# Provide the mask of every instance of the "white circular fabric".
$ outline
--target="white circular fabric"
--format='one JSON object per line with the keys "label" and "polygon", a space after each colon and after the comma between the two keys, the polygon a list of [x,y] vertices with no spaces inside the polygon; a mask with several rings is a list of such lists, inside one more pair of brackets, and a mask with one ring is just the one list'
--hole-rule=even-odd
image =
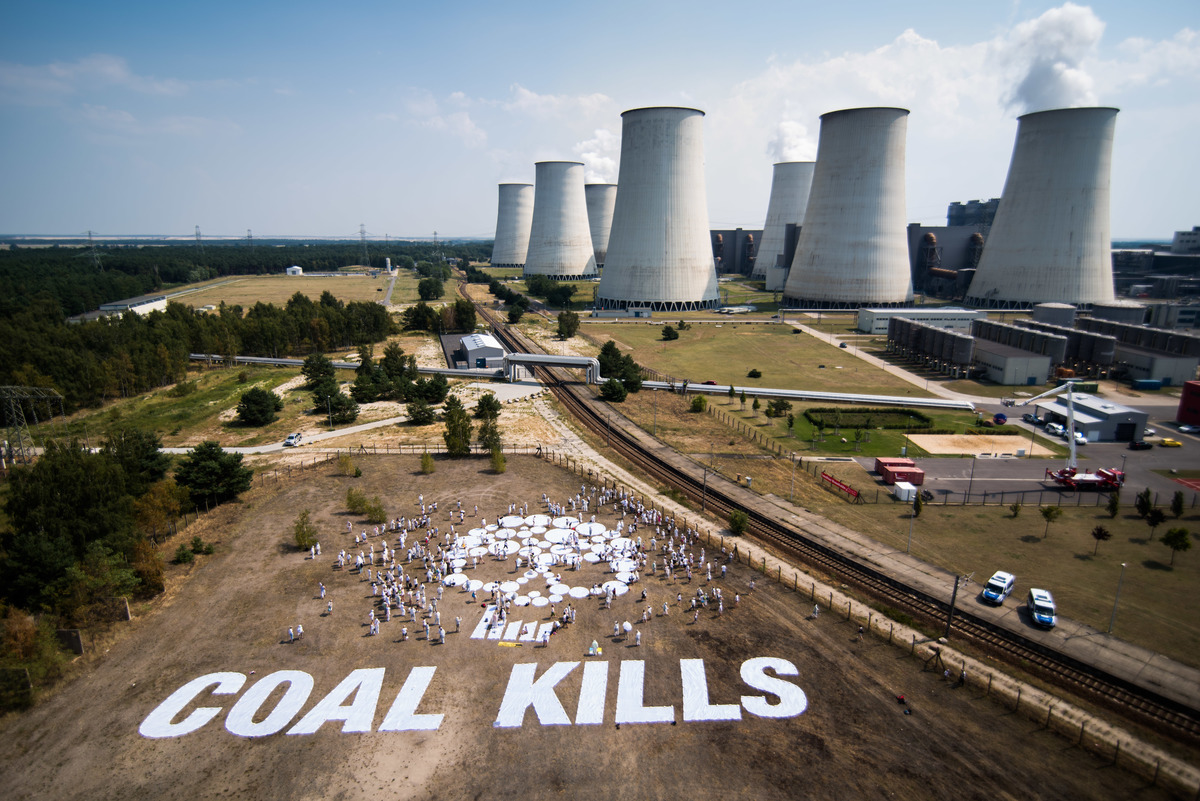
{"label": "white circular fabric", "polygon": [[531,597],[531,605],[539,607],[545,607],[550,603],[547,597]]}
{"label": "white circular fabric", "polygon": [[574,529],[582,536],[588,536],[601,535],[607,528],[601,523],[595,522],[579,523]]}
{"label": "white circular fabric", "polygon": [[469,579],[465,574],[460,572],[458,573],[452,573],[445,578],[444,583],[449,586],[461,586],[468,583]]}
{"label": "white circular fabric", "polygon": [[629,592],[629,587],[625,584],[619,581],[607,581],[602,585],[602,589],[606,592],[611,591],[614,595],[619,596],[623,595]]}
{"label": "white circular fabric", "polygon": [[605,594],[603,588],[599,586],[592,588],[591,593],[593,595],[600,596]]}
{"label": "white circular fabric", "polygon": [[499,526],[495,524],[490,524],[484,527],[488,532],[493,532],[497,530]]}
{"label": "white circular fabric", "polygon": [[555,527],[559,528],[570,529],[579,524],[580,521],[577,518],[569,516],[555,517],[552,522]]}
{"label": "white circular fabric", "polygon": [[485,556],[488,552],[488,548],[484,546],[480,545],[481,546],[472,547],[468,552],[470,556],[476,557]]}
{"label": "white circular fabric", "polygon": [[565,543],[571,535],[570,530],[559,528],[547,530],[543,537],[546,541],[555,544]]}
{"label": "white circular fabric", "polygon": [[635,542],[627,537],[615,537],[609,542],[614,549],[620,549],[631,548],[635,546]]}
{"label": "white circular fabric", "polygon": [[486,592],[491,592],[499,588],[499,583],[495,581],[491,581],[483,585],[482,589]]}
{"label": "white circular fabric", "polygon": [[520,547],[517,543],[507,540],[499,540],[490,544],[487,548],[488,551],[496,555],[509,555],[517,551]]}
{"label": "white circular fabric", "polygon": [[554,555],[549,553],[541,553],[533,557],[535,563],[542,565],[549,565],[553,563],[554,559]]}
{"label": "white circular fabric", "polygon": [[514,599],[514,603],[518,606],[524,606],[529,605],[531,599],[527,596],[523,595],[519,595]]}
{"label": "white circular fabric", "polygon": [[542,549],[538,547],[523,546],[516,552],[523,557],[535,557],[542,553]]}
{"label": "white circular fabric", "polygon": [[610,538],[603,535],[595,535],[590,537],[590,541],[595,544],[602,545],[607,542]]}
{"label": "white circular fabric", "polygon": [[569,591],[570,596],[578,599],[587,597],[591,591],[586,587],[578,587],[571,587]]}
{"label": "white circular fabric", "polygon": [[486,528],[473,528],[468,531],[468,537],[474,537],[479,538],[483,536],[486,532]]}
{"label": "white circular fabric", "polygon": [[563,600],[563,596],[558,594],[554,594],[549,596],[549,601],[552,603],[559,603]]}
{"label": "white circular fabric", "polygon": [[550,552],[555,555],[564,556],[568,554],[574,553],[574,549],[565,544],[556,544],[550,547]]}
{"label": "white circular fabric", "polygon": [[468,591],[477,591],[483,588],[484,582],[478,579],[471,579],[466,586]]}
{"label": "white circular fabric", "polygon": [[544,525],[536,525],[529,528],[531,534],[539,535],[544,533],[548,528]]}
{"label": "white circular fabric", "polygon": [[601,561],[601,557],[596,553],[591,552],[583,554],[583,558],[584,560],[590,563],[597,563]]}
{"label": "white circular fabric", "polygon": [[637,569],[637,562],[629,559],[622,559],[614,561],[614,571],[619,573],[624,572],[630,572]]}
{"label": "white circular fabric", "polygon": [[570,586],[562,583],[557,583],[550,587],[550,592],[557,594],[565,594],[570,592]]}
{"label": "white circular fabric", "polygon": [[499,528],[494,534],[495,537],[499,539],[509,539],[515,537],[517,533],[513,528]]}
{"label": "white circular fabric", "polygon": [[525,521],[524,517],[519,515],[508,515],[499,519],[499,524],[504,527],[514,528],[523,525]]}
{"label": "white circular fabric", "polygon": [[626,584],[632,583],[634,579],[634,574],[631,572],[625,571],[616,573],[616,581]]}
{"label": "white circular fabric", "polygon": [[461,570],[466,564],[467,560],[464,558],[455,558],[450,561],[451,566],[457,570]]}
{"label": "white circular fabric", "polygon": [[523,585],[528,583],[530,579],[525,576],[521,576],[516,579],[516,583]]}
{"label": "white circular fabric", "polygon": [[521,588],[517,581],[505,581],[498,586],[500,590],[505,593],[515,593]]}
{"label": "white circular fabric", "polygon": [[536,571],[532,570],[528,570],[523,574],[525,578],[530,579],[536,578],[541,574]]}
{"label": "white circular fabric", "polygon": [[537,590],[532,590],[527,593],[529,597],[533,598],[541,596],[541,592]]}
{"label": "white circular fabric", "polygon": [[551,522],[551,518],[547,515],[543,514],[533,514],[524,518],[524,522],[528,525],[533,526],[546,526]]}

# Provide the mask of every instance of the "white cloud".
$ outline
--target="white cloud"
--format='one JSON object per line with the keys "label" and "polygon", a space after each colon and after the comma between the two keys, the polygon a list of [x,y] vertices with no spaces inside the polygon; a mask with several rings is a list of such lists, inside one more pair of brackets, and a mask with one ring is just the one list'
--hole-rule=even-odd
{"label": "white cloud", "polygon": [[145,121],[140,120],[130,112],[101,105],[83,104],[77,112],[78,119],[92,132],[102,134],[118,134],[134,137],[150,137],[159,135],[197,137],[207,137],[240,133],[240,127],[232,122],[195,116],[168,116]]}
{"label": "white cloud", "polygon": [[576,157],[585,164],[585,181],[589,183],[615,183],[617,179],[620,148],[620,139],[619,135],[605,128],[595,130],[592,138],[577,143],[573,149]]}
{"label": "white cloud", "polygon": [[810,135],[807,128],[804,124],[794,120],[781,120],[778,125],[774,136],[768,141],[767,150],[774,162],[811,161],[815,159],[816,153],[816,142],[814,137]]}
{"label": "white cloud", "polygon": [[28,104],[45,103],[83,91],[105,88],[121,88],[143,95],[174,96],[185,94],[188,90],[187,83],[174,79],[162,79],[136,74],[122,57],[106,54],[96,54],[70,62],[54,62],[43,65],[27,65],[8,62],[0,63],[0,88],[6,101]]}
{"label": "white cloud", "polygon": [[549,118],[577,114],[592,115],[611,106],[613,101],[608,96],[601,93],[595,93],[576,95],[561,95],[539,94],[514,83],[510,88],[510,98],[499,104],[505,111],[517,112],[538,118]]}
{"label": "white cloud", "polygon": [[1037,18],[1017,24],[1009,34],[994,41],[991,46],[994,61],[1007,71],[1013,83],[1002,97],[1006,105],[1022,113],[1053,108],[1096,105],[1094,82],[1086,67],[1086,60],[1095,53],[1105,28],[1104,24],[1091,9],[1068,2],[1059,8],[1050,9]]}

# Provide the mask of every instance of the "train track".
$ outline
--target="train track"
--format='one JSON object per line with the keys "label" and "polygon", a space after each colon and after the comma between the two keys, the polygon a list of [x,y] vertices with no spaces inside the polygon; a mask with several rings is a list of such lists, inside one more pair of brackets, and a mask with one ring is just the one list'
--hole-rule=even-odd
{"label": "train track", "polygon": [[[778,521],[776,509],[746,489],[720,481],[708,482],[704,469],[619,416],[617,420],[600,410],[590,393],[561,368],[537,368],[556,397],[583,425],[607,440],[613,450],[666,487],[672,488],[728,520],[731,511],[742,510],[748,515],[750,533],[885,604],[929,622],[944,622],[950,612],[948,603],[886,575],[805,534],[804,529]],[[1169,735],[1182,736],[1194,744],[1200,742],[1200,712],[959,609],[955,611],[955,631],[999,657],[1090,700]],[[481,307],[481,314],[491,323],[499,339],[513,351],[540,352],[538,345]]]}

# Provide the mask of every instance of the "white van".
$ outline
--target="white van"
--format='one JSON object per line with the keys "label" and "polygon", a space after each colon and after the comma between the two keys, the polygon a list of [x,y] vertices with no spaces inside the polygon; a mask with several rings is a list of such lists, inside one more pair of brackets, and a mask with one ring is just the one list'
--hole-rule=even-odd
{"label": "white van", "polygon": [[1027,598],[1027,606],[1032,622],[1036,625],[1052,629],[1056,624],[1056,609],[1054,600],[1050,592],[1040,589],[1030,589]]}
{"label": "white van", "polygon": [[1046,425],[1045,430],[1048,435],[1052,435],[1059,436],[1063,434],[1065,430],[1061,424],[1052,422]]}

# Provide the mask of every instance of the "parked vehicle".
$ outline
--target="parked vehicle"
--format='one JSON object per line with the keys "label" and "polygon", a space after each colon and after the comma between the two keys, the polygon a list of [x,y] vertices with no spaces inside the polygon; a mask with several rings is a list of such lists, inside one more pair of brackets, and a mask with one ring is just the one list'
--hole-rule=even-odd
{"label": "parked vehicle", "polygon": [[998,571],[987,581],[980,595],[984,601],[997,605],[1001,604],[1011,593],[1015,586],[1015,575],[1004,571]]}
{"label": "parked vehicle", "polygon": [[288,435],[283,444],[284,447],[296,447],[302,445],[302,434],[298,433],[293,433]]}
{"label": "parked vehicle", "polygon": [[1046,433],[1049,435],[1056,435],[1061,436],[1065,430],[1061,424],[1055,423],[1048,423],[1045,428]]}
{"label": "parked vehicle", "polygon": [[1148,450],[1153,448],[1153,444],[1143,441],[1131,441],[1127,447],[1131,450]]}
{"label": "parked vehicle", "polygon": [[1180,441],[1170,438],[1163,438],[1159,443],[1160,446],[1165,447],[1181,447],[1182,443]]}
{"label": "parked vehicle", "polygon": [[1187,424],[1182,424],[1178,426],[1178,430],[1183,433],[1200,433],[1200,426],[1191,425]]}
{"label": "parked vehicle", "polygon": [[1054,600],[1049,591],[1034,588],[1029,591],[1026,604],[1031,617],[1032,622],[1036,625],[1047,628],[1053,628],[1056,624],[1056,608]]}
{"label": "parked vehicle", "polygon": [[1037,426],[1042,425],[1045,421],[1039,418],[1034,413],[1025,413],[1022,417],[1024,422]]}

